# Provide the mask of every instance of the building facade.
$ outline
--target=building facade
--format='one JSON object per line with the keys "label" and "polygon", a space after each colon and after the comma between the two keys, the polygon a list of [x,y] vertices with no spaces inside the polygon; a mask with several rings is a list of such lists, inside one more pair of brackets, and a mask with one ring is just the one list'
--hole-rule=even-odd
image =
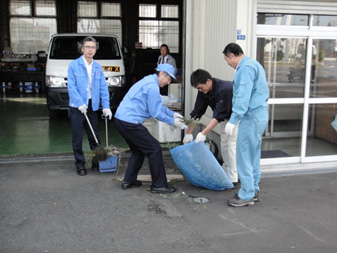
{"label": "building facade", "polygon": [[[198,68],[206,69],[215,77],[227,80],[233,80],[234,70],[228,66],[222,53],[224,46],[231,42],[238,43],[243,49],[246,55],[259,61],[265,67],[269,89],[269,123],[263,138],[261,166],[263,171],[312,169],[317,170],[336,167],[337,155],[337,132],[331,124],[337,114],[337,1],[293,1],[259,0],[214,0],[210,1],[202,0],[185,0],[185,59],[184,63],[185,77],[185,114],[189,113],[193,108],[197,91],[190,86],[189,78],[191,73]],[[203,124],[207,124],[211,118],[212,113],[208,111],[202,119]],[[217,127],[212,134],[213,139],[218,138],[219,129]]]}

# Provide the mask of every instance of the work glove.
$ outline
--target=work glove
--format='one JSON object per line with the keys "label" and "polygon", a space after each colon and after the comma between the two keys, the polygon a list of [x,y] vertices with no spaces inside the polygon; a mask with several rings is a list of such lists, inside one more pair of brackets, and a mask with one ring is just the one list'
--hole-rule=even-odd
{"label": "work glove", "polygon": [[233,133],[233,131],[235,127],[235,125],[229,122],[226,124],[225,130],[225,134],[229,136],[231,136]]}
{"label": "work glove", "polygon": [[184,117],[180,114],[178,113],[174,113],[173,117],[175,118],[179,118],[183,119]]}
{"label": "work glove", "polygon": [[80,106],[79,105],[78,109],[81,113],[86,114],[87,112],[87,106],[84,104]]}
{"label": "work glove", "polygon": [[203,135],[202,132],[199,132],[197,136],[196,137],[195,141],[196,143],[203,142],[206,140],[206,135]]}
{"label": "work glove", "polygon": [[187,134],[184,136],[183,143],[184,144],[185,144],[189,143],[193,141],[193,135],[191,134]]}
{"label": "work glove", "polygon": [[108,117],[110,121],[112,118],[112,113],[110,109],[111,108],[106,108],[104,109],[103,110],[103,115],[104,117]]}
{"label": "work glove", "polygon": [[181,120],[181,118],[175,118],[174,121],[173,125],[178,128],[183,129],[181,130],[185,129],[188,129],[187,125],[184,124]]}

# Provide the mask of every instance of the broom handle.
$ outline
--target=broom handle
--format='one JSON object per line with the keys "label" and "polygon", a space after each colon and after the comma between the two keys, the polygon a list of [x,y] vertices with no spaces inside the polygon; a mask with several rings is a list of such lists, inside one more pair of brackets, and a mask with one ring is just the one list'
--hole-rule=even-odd
{"label": "broom handle", "polygon": [[106,137],[106,147],[108,147],[108,134],[107,121],[107,117],[105,117],[105,123]]}
{"label": "broom handle", "polygon": [[90,128],[92,132],[94,138],[97,144],[99,144],[93,129],[91,125],[90,120],[89,121],[88,117],[86,113],[84,113],[85,117]]}

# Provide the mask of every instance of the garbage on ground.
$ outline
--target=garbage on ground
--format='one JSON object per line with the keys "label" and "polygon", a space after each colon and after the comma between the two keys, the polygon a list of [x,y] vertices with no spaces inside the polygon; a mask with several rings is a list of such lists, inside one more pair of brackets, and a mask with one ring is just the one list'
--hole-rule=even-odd
{"label": "garbage on ground", "polygon": [[217,191],[227,189],[234,188],[234,186],[221,166],[209,149],[204,143],[197,143],[193,142],[183,145],[174,148],[170,151],[173,159],[180,170],[189,182],[196,186],[202,187],[208,189]]}

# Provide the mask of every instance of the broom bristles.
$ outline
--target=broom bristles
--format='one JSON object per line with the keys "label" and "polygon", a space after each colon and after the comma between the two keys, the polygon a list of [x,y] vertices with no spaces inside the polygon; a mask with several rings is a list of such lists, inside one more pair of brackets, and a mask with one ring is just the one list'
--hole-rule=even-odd
{"label": "broom bristles", "polygon": [[97,160],[100,161],[105,161],[108,157],[108,155],[106,151],[102,146],[98,145],[96,149],[96,153],[95,155]]}

